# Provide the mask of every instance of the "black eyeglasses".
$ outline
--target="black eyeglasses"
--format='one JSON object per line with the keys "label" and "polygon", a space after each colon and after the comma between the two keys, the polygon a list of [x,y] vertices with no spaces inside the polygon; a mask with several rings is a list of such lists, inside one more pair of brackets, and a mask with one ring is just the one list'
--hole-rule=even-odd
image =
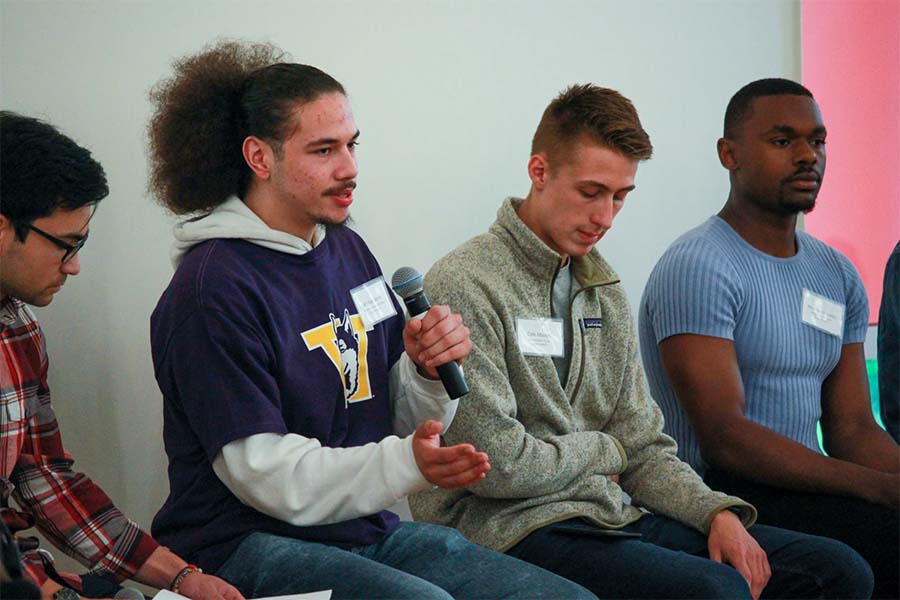
{"label": "black eyeglasses", "polygon": [[40,229],[31,224],[28,224],[28,229],[35,232],[48,240],[61,249],[66,250],[62,258],[61,262],[66,263],[72,259],[82,248],[88,240],[87,234],[74,244],[69,243]]}

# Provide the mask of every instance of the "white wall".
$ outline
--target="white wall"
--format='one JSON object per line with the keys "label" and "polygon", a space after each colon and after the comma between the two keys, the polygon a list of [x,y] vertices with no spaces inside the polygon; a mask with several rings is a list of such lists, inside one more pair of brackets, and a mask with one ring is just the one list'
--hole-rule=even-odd
{"label": "white wall", "polygon": [[656,147],[655,158],[639,168],[636,190],[600,248],[618,270],[635,305],[655,259],[678,234],[715,212],[727,194],[727,178],[713,151],[727,100],[744,83],[763,76],[799,77],[799,6],[794,2],[752,0],[535,1],[437,0],[282,2],[53,2],[0,0],[0,106],[51,120],[96,155],[107,170],[112,191],[97,213],[82,259],[83,274],[72,279],[50,307],[38,312],[49,340],[52,388],[66,443],[79,462],[131,516],[146,526],[168,492],[161,438],[161,399],[153,377],[149,347],[149,315],[171,275],[168,254],[171,220],[146,194],[145,126],[150,113],[147,90],[170,71],[170,62],[222,36],[274,42],[300,61],[321,67],[346,84],[361,131],[359,188],[353,217],[388,275],[405,263],[423,270],[447,251],[488,227],[503,196],[527,193],[526,164],[531,137],[544,106],[567,84],[589,81],[618,89],[633,100]]}

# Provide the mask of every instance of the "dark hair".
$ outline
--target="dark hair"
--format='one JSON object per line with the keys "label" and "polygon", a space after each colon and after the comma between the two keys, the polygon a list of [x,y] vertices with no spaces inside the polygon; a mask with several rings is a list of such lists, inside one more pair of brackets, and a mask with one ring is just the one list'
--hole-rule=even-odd
{"label": "dark hair", "polygon": [[344,88],[332,77],[312,66],[281,62],[285,53],[270,44],[250,44],[234,41],[223,41],[194,55],[175,61],[175,75],[158,83],[150,93],[155,110],[149,125],[151,171],[150,189],[164,206],[177,214],[207,211],[222,203],[231,195],[244,196],[253,175],[242,156],[242,145],[245,138],[252,135],[269,142],[278,156],[281,151],[281,143],[293,132],[287,130],[291,115],[299,103],[307,103],[326,93],[345,93]]}
{"label": "dark hair", "polygon": [[739,126],[752,115],[752,101],[757,98],[765,96],[782,95],[795,95],[813,98],[812,94],[807,88],[800,84],[790,80],[779,78],[768,78],[754,81],[744,86],[733,95],[728,104],[725,112],[723,132],[725,138],[733,138]]}
{"label": "dark hair", "polygon": [[0,212],[12,222],[17,238],[24,241],[28,233],[28,225],[36,219],[52,215],[57,209],[74,210],[89,205],[94,205],[107,196],[109,191],[104,170],[87,149],[83,148],[49,124],[34,118],[7,111],[0,111]]}
{"label": "dark hair", "polygon": [[642,127],[638,114],[632,103],[617,91],[588,84],[571,86],[558,95],[545,110],[533,138],[532,155],[543,151],[552,165],[562,159],[573,142],[584,134],[600,144],[636,160],[646,160],[652,156],[652,146],[649,136]]}

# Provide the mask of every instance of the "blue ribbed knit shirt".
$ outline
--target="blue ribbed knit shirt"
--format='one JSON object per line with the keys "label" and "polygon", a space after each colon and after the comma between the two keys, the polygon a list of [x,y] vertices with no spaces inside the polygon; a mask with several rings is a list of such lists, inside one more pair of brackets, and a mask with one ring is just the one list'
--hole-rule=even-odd
{"label": "blue ribbed knit shirt", "polygon": [[[746,400],[746,417],[820,453],[816,427],[821,415],[821,390],[823,381],[837,364],[843,344],[863,342],[868,324],[868,302],[862,282],[854,266],[844,255],[804,232],[796,232],[797,254],[789,258],[776,258],[752,247],[721,218],[714,216],[675,241],[657,263],[644,290],[639,315],[641,353],[651,392],[665,415],[665,431],[679,443],[678,455],[701,473],[705,470],[696,437],[663,369],[658,343],[676,334],[700,334],[734,341]],[[843,336],[837,337],[803,322],[801,316],[804,289],[844,306]]]}

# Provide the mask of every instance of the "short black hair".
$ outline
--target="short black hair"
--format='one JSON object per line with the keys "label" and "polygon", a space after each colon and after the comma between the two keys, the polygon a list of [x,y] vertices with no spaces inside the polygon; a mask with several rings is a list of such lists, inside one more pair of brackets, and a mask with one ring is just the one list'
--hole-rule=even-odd
{"label": "short black hair", "polygon": [[723,133],[725,138],[733,138],[737,129],[751,114],[752,101],[758,97],[778,95],[796,95],[814,98],[812,93],[804,86],[793,81],[781,78],[767,78],[754,81],[744,86],[730,99],[725,112]]}
{"label": "short black hair", "polygon": [[23,241],[28,233],[28,225],[36,219],[52,215],[57,209],[72,210],[97,203],[109,194],[105,171],[88,150],[80,146],[48,123],[9,111],[0,111],[0,213],[11,220],[18,238]]}

